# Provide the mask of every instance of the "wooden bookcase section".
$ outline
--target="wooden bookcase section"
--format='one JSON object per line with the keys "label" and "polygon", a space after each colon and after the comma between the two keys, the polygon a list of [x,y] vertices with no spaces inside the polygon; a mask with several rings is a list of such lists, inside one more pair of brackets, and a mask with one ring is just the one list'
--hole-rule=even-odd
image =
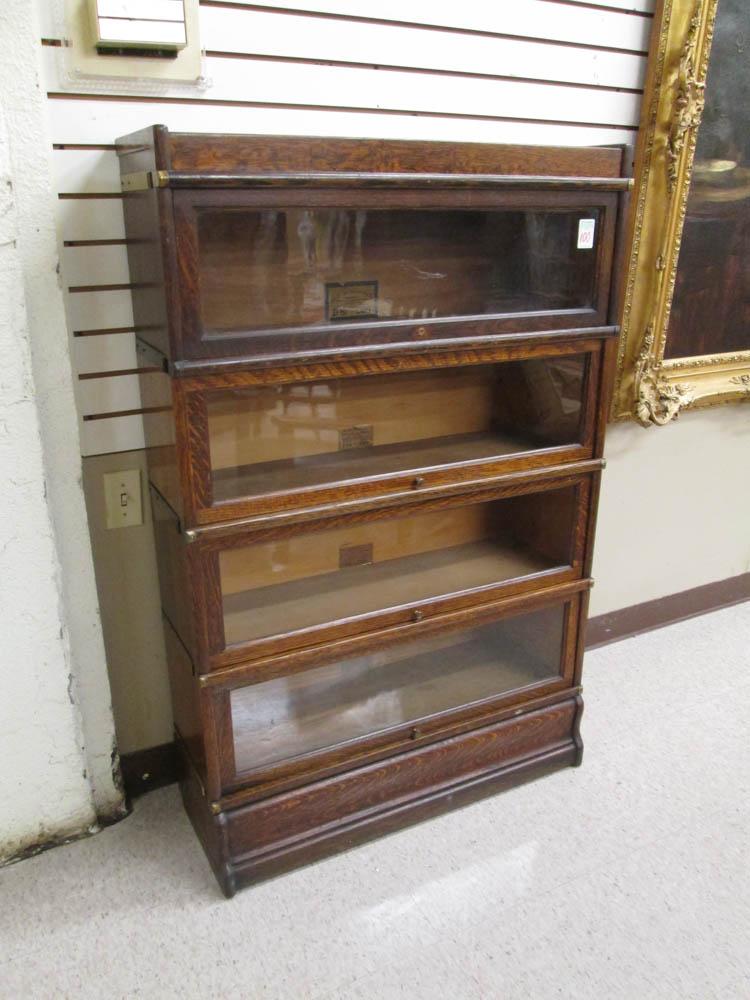
{"label": "wooden bookcase section", "polygon": [[580,760],[581,663],[609,379],[613,360],[616,244],[627,190],[624,150],[176,134],[156,126],[118,140],[162,603],[184,803],[224,893],[476,797]]}

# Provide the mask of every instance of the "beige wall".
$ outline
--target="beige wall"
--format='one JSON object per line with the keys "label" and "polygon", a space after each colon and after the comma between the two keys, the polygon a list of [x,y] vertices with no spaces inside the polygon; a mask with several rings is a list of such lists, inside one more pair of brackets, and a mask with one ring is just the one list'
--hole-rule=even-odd
{"label": "beige wall", "polygon": [[[84,487],[91,534],[119,752],[126,753],[172,740],[172,721],[161,617],[153,534],[144,451],[132,451],[84,458]],[[141,468],[144,525],[110,530],[106,528],[103,486],[103,473]]]}
{"label": "beige wall", "polygon": [[608,462],[603,481],[593,573],[596,581],[590,607],[593,616],[750,571],[750,406],[737,403],[684,414],[667,426],[643,428],[633,422],[610,426],[605,449]]}
{"label": "beige wall", "polygon": [[[750,571],[750,407],[737,404],[684,414],[668,427],[643,429],[632,422],[609,427],[594,567],[595,584],[590,613],[597,615]],[[171,740],[171,714],[159,608],[158,587],[143,452],[127,452],[84,459],[84,484],[89,512],[117,733],[121,753],[151,746]],[[143,469],[145,525],[109,531],[104,528],[102,473],[137,467]]]}

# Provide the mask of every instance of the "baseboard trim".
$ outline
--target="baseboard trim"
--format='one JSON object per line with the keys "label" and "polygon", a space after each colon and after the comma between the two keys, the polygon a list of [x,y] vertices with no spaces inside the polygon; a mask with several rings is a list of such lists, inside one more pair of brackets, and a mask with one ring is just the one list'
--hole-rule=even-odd
{"label": "baseboard trim", "polygon": [[741,575],[708,584],[591,618],[588,622],[585,643],[586,649],[591,649],[673,624],[684,620],[750,600],[750,572]]}
{"label": "baseboard trim", "polygon": [[148,792],[178,781],[180,776],[180,760],[175,741],[121,755],[120,762],[124,789],[128,798],[133,799]]}
{"label": "baseboard trim", "polygon": [[[750,600],[750,572],[741,575],[591,618],[587,626],[585,647],[592,649],[716,610]],[[180,762],[175,742],[170,742],[157,746],[121,755],[121,767],[125,791],[131,800],[149,791],[178,781],[180,777]]]}

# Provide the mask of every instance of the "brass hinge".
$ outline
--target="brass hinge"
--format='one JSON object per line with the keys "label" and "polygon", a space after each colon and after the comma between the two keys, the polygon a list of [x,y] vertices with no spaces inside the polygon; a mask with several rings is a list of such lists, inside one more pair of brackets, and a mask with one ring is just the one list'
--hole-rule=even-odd
{"label": "brass hinge", "polygon": [[121,187],[123,191],[137,191],[155,188],[167,187],[169,183],[169,175],[168,171],[137,171],[122,175],[121,180]]}

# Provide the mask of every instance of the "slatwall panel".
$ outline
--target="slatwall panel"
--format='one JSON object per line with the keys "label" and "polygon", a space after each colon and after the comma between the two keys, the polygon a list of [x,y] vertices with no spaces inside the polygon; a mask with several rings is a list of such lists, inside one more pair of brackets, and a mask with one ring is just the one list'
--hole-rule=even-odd
{"label": "slatwall panel", "polygon": [[112,144],[115,137],[157,122],[177,131],[328,135],[512,143],[577,144],[633,142],[637,126],[654,0],[500,0],[302,0],[248,3],[237,0],[201,0],[201,35],[211,87],[193,98],[176,91],[158,99],[133,96],[126,87],[95,96],[61,90],[58,79],[58,56],[48,0],[37,0],[44,39],[43,60],[63,248],[62,269],[78,384],[84,455],[143,448],[132,313],[117,163]]}

